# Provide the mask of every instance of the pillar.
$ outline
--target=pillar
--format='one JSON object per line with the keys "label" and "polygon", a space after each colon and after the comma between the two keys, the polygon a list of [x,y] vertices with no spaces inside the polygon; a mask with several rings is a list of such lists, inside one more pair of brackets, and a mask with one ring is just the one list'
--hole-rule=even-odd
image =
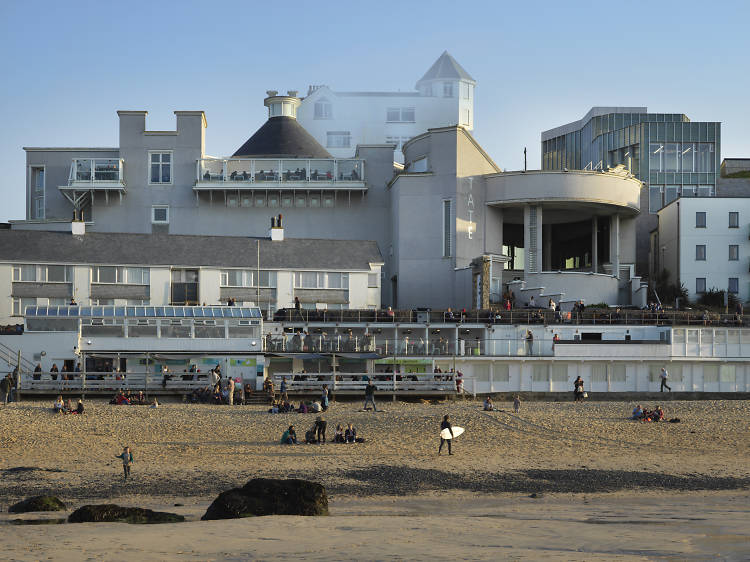
{"label": "pillar", "polygon": [[553,269],[552,264],[552,224],[544,224],[542,229],[543,239],[543,256],[542,254],[543,262],[543,271],[550,271]]}
{"label": "pillar", "polygon": [[620,276],[619,271],[619,252],[620,246],[619,242],[620,234],[620,222],[619,215],[615,214],[610,219],[610,259],[613,270],[613,276],[619,279]]}
{"label": "pillar", "polygon": [[524,272],[526,277],[530,274],[540,273],[542,265],[541,261],[543,252],[542,249],[542,210],[541,206],[535,205],[526,205],[524,209],[524,238],[525,262]]}
{"label": "pillar", "polygon": [[591,241],[592,255],[591,260],[592,266],[592,270],[594,273],[598,272],[598,217],[593,215],[592,222],[592,243]]}

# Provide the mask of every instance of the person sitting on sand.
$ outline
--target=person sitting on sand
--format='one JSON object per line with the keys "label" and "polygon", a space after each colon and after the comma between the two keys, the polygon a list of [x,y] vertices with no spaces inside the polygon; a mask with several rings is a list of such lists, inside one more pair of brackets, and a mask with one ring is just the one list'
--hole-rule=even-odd
{"label": "person sitting on sand", "polygon": [[355,443],[357,440],[356,434],[356,430],[351,423],[349,423],[346,430],[344,435],[346,443]]}
{"label": "person sitting on sand", "polygon": [[308,409],[307,405],[303,400],[302,402],[301,400],[300,405],[297,411],[299,413],[308,413]]}
{"label": "person sitting on sand", "polygon": [[64,413],[71,413],[74,411],[71,402],[69,398],[65,400],[64,405]]}
{"label": "person sitting on sand", "polygon": [[287,430],[283,434],[281,440],[281,444],[298,444],[297,441],[295,427],[294,425],[290,425]]}
{"label": "person sitting on sand", "polygon": [[653,412],[653,416],[654,420],[652,421],[663,421],[665,416],[665,414],[663,410],[660,406],[657,406],[655,411]]}
{"label": "person sitting on sand", "polygon": [[158,408],[159,406],[159,404],[156,397],[154,397],[153,401],[150,407],[153,408]]}
{"label": "person sitting on sand", "polygon": [[310,429],[305,432],[305,440],[306,444],[315,444],[317,443],[316,434],[316,430],[317,426],[313,425]]}
{"label": "person sitting on sand", "polygon": [[631,419],[636,420],[638,420],[642,418],[643,414],[643,410],[640,404],[639,404],[633,409]]}
{"label": "person sitting on sand", "polygon": [[344,430],[341,424],[337,424],[335,431],[334,438],[334,442],[337,443],[345,443],[344,432]]}
{"label": "person sitting on sand", "polygon": [[483,409],[485,411],[492,411],[494,410],[494,406],[493,404],[490,396],[487,396],[484,402]]}
{"label": "person sitting on sand", "polygon": [[81,415],[84,413],[84,406],[82,402],[82,399],[79,399],[76,408],[72,413],[76,414]]}
{"label": "person sitting on sand", "polygon": [[53,406],[53,412],[56,413],[65,413],[65,407],[62,396],[58,396]]}

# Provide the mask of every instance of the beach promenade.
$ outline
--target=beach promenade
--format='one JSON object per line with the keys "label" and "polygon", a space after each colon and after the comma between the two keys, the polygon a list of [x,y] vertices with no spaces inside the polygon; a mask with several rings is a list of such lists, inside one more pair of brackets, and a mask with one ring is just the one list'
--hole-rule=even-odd
{"label": "beach promenade", "polygon": [[[79,546],[91,558],[119,559],[115,548],[129,543],[142,559],[240,559],[253,558],[387,559],[408,558],[455,559],[555,558],[568,559],[725,556],[739,559],[748,554],[750,503],[750,401],[664,402],[667,418],[680,418],[680,423],[643,423],[626,420],[635,403],[524,403],[516,415],[509,403],[497,403],[498,412],[482,412],[480,400],[437,403],[382,403],[383,412],[362,412],[360,403],[333,403],[326,417],[329,443],[322,445],[279,446],[280,434],[293,422],[300,438],[314,424],[315,414],[269,414],[261,406],[162,405],[158,409],[87,402],[84,416],[52,414],[48,403],[25,402],[0,408],[0,499],[3,521],[10,519],[6,506],[26,496],[53,493],[73,508],[86,503],[114,503],[179,512],[190,522],[145,528],[115,524],[4,526],[8,559],[37,559],[56,543],[63,549],[57,559],[74,558]],[[331,501],[331,518],[276,517],[222,522],[197,522],[215,494],[258,476],[307,478],[325,484]],[[453,456],[437,456],[439,422],[446,413],[467,432],[455,441]],[[335,426],[352,422],[366,442],[349,445],[331,443]],[[114,458],[128,444],[136,459],[130,481],[122,482],[120,461]]]}

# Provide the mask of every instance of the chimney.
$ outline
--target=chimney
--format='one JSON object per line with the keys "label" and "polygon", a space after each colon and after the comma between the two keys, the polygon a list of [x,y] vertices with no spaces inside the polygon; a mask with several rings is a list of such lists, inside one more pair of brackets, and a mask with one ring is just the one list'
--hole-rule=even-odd
{"label": "chimney", "polygon": [[284,232],[282,220],[282,215],[280,214],[276,217],[271,217],[271,227],[269,230],[269,238],[273,241],[284,241]]}
{"label": "chimney", "polygon": [[71,233],[74,235],[81,236],[85,234],[85,223],[83,219],[83,212],[81,209],[79,218],[76,217],[76,212],[74,209],[73,218],[71,225]]}

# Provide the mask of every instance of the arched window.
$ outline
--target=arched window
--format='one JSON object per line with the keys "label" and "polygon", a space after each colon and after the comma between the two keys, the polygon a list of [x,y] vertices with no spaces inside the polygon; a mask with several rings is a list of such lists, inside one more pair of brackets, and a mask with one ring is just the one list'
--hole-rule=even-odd
{"label": "arched window", "polygon": [[322,97],[316,102],[314,108],[314,119],[332,119],[332,105],[327,98]]}

